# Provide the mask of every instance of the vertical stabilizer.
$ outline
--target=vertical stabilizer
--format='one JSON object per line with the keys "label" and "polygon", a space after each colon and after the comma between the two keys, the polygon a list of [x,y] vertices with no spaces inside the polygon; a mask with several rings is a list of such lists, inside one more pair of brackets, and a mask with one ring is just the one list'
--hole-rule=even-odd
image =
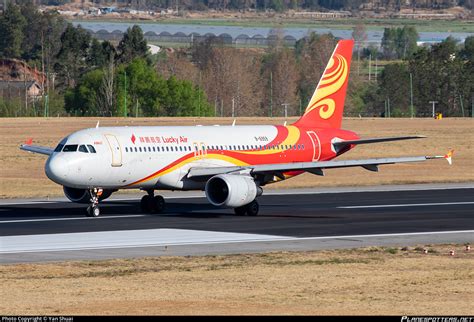
{"label": "vertical stabilizer", "polygon": [[316,127],[337,128],[341,127],[342,118],[347,87],[354,42],[353,40],[340,40],[337,45],[329,61],[303,116],[299,120],[295,122],[295,126],[306,127]]}

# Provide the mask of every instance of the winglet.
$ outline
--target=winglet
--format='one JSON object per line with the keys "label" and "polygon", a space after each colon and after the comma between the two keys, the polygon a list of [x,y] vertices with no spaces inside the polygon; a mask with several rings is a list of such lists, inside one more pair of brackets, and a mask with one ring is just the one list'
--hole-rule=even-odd
{"label": "winglet", "polygon": [[29,138],[25,141],[25,145],[32,145],[33,141],[33,138]]}
{"label": "winglet", "polygon": [[449,150],[447,154],[443,157],[448,161],[449,165],[452,165],[452,157],[454,153],[454,149],[450,149],[452,150]]}

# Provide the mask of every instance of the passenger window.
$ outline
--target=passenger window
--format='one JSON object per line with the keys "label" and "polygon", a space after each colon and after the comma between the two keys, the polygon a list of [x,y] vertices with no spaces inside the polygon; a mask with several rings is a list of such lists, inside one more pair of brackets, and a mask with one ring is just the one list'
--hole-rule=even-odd
{"label": "passenger window", "polygon": [[78,152],[89,153],[85,145],[80,145],[78,150],[80,151]]}
{"label": "passenger window", "polygon": [[66,145],[63,150],[63,152],[73,152],[77,151],[78,145]]}
{"label": "passenger window", "polygon": [[142,147],[139,147],[139,151],[142,152]]}
{"label": "passenger window", "polygon": [[128,152],[128,147],[125,147],[125,151]]}
{"label": "passenger window", "polygon": [[139,151],[138,150],[136,146],[135,148],[135,152]]}

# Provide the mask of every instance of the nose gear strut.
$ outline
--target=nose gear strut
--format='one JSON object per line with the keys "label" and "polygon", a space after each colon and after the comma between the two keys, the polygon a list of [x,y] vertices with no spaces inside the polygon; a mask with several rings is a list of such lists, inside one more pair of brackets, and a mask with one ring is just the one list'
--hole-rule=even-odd
{"label": "nose gear strut", "polygon": [[99,188],[94,188],[89,190],[90,196],[91,196],[90,200],[91,204],[87,209],[87,216],[90,217],[98,217],[100,214],[100,210],[98,206],[99,202],[99,199],[103,193],[103,189]]}

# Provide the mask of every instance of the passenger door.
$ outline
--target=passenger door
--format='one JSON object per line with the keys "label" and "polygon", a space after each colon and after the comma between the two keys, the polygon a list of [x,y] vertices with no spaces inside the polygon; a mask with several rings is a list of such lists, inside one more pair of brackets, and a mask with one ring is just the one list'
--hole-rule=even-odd
{"label": "passenger door", "polygon": [[111,166],[114,167],[121,167],[122,165],[122,153],[120,144],[116,136],[109,134],[105,134],[105,137],[111,150],[112,157],[112,161]]}
{"label": "passenger door", "polygon": [[312,161],[314,162],[319,160],[321,153],[321,149],[319,137],[317,135],[314,131],[307,131],[307,133],[310,138],[312,143],[313,153]]}

